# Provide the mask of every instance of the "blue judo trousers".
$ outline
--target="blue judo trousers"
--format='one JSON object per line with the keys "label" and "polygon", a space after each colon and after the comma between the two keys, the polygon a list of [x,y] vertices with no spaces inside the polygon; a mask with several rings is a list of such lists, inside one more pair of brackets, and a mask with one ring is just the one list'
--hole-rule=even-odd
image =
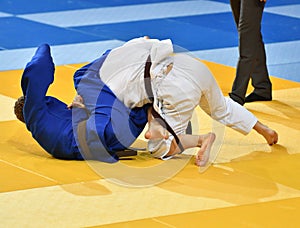
{"label": "blue judo trousers", "polygon": [[147,122],[147,110],[148,106],[132,109],[127,108],[100,79],[99,74],[99,70],[109,52],[107,52],[93,62],[79,69],[74,75],[74,83],[77,91],[83,98],[86,109],[76,108],[68,109],[66,104],[55,98],[46,95],[49,86],[53,83],[55,67],[51,55],[49,45],[45,44],[39,46],[35,54],[24,70],[21,81],[21,85],[25,101],[23,110],[24,118],[27,128],[31,132],[34,139],[49,153],[56,158],[81,160],[85,157],[81,150],[78,142],[77,127],[80,122],[86,120],[86,141],[94,160],[112,163],[119,160],[115,152],[129,147],[143,130]]}

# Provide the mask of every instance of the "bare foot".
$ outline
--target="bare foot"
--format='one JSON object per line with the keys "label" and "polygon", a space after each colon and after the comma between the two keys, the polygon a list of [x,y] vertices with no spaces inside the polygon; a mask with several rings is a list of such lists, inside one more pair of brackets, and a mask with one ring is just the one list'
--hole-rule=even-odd
{"label": "bare foot", "polygon": [[154,119],[147,125],[149,126],[147,132],[145,134],[145,138],[148,139],[168,139],[169,137],[169,135],[167,131],[164,127],[159,124],[159,122]]}
{"label": "bare foot", "polygon": [[269,145],[272,145],[277,143],[278,141],[278,136],[277,132],[271,129],[265,125],[259,122],[259,121],[255,124],[254,128],[256,131],[264,137]]}
{"label": "bare foot", "polygon": [[201,136],[200,148],[196,156],[196,159],[195,164],[198,166],[205,166],[209,159],[211,147],[215,140],[215,136],[216,137],[214,133],[208,133],[208,134]]}

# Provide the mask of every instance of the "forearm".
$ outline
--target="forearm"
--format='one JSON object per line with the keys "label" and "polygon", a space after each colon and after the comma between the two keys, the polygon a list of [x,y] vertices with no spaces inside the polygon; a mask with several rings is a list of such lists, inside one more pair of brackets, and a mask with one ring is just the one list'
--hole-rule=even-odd
{"label": "forearm", "polygon": [[[201,136],[197,135],[183,134],[178,136],[182,145],[184,149],[185,150],[190,148],[199,147],[201,146],[200,139]],[[173,139],[171,145],[169,152],[168,151],[167,156],[169,156],[177,154],[181,152],[180,149],[177,144],[175,140],[176,139]]]}

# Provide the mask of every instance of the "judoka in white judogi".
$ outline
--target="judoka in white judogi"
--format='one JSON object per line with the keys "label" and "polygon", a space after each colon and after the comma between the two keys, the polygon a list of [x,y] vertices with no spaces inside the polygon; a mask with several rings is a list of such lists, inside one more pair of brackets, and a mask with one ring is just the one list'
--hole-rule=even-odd
{"label": "judoka in white judogi", "polygon": [[[107,57],[100,70],[101,78],[122,102],[129,108],[140,107],[150,102],[144,86],[144,74],[145,64],[149,55],[152,61],[152,65],[150,70],[152,87],[154,98],[154,109],[161,114],[173,129],[177,135],[184,134],[194,109],[198,105],[215,120],[244,134],[248,134],[258,121],[256,117],[243,107],[229,98],[224,97],[213,76],[205,65],[193,57],[183,53],[174,54],[172,42],[168,39],[166,40],[148,39],[143,37],[134,39],[129,41],[122,46],[112,50]],[[172,135],[167,139],[149,140],[148,147],[155,157],[164,159],[170,148],[173,137]]]}

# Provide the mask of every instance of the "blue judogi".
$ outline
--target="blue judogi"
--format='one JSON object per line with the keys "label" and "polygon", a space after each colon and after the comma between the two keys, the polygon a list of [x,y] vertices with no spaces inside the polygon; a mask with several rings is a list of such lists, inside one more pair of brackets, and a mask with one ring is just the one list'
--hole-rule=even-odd
{"label": "blue judogi", "polygon": [[46,95],[48,88],[54,79],[54,73],[55,67],[50,53],[50,49],[49,45],[45,44],[39,47],[32,59],[27,65],[22,76],[21,85],[25,100],[23,112],[27,129],[31,132],[33,137],[48,153],[57,158],[82,160],[84,157],[80,152],[77,140],[77,126],[80,121],[87,120],[86,131],[86,140],[90,150],[94,156],[94,159],[106,162],[117,162],[119,158],[115,155],[114,151],[125,149],[135,140],[142,131],[147,121],[147,107],[140,108],[131,110],[125,107],[115,96],[111,91],[100,79],[98,75],[99,69],[105,59],[106,55],[102,56],[98,59],[77,71],[74,76],[74,82],[79,94],[83,97],[87,110],[76,108],[71,110],[67,109],[67,105],[55,98]]}
{"label": "blue judogi", "polygon": [[124,105],[104,83],[100,78],[99,71],[106,58],[110,51],[108,51],[99,58],[75,72],[74,77],[74,84],[78,94],[83,98],[85,106],[89,113],[89,117],[86,123],[86,140],[94,159],[99,160],[104,160],[107,162],[114,162],[114,159],[118,160],[117,156],[112,152],[123,150],[129,147],[137,138],[144,128],[147,122],[147,112],[148,104],[140,108],[129,109]]}

